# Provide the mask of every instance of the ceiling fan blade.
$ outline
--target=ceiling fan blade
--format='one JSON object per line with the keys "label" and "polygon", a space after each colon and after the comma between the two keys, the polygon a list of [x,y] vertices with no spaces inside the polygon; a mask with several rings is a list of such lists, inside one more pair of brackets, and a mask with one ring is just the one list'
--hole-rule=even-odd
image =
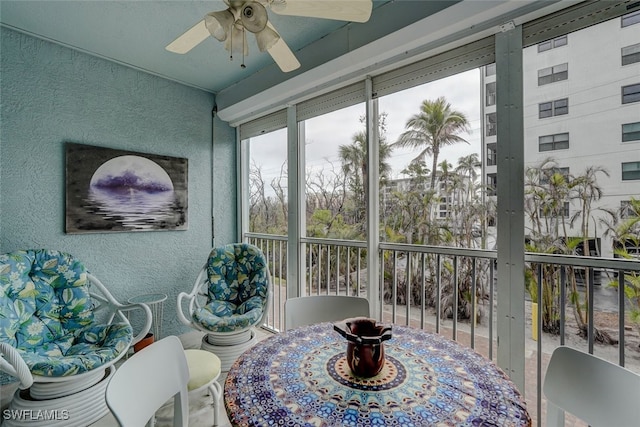
{"label": "ceiling fan blade", "polygon": [[184,54],[188,52],[206,39],[210,34],[205,25],[205,21],[202,20],[192,27],[168,45],[167,45],[165,49],[171,52],[180,54]]}
{"label": "ceiling fan blade", "polygon": [[359,22],[365,22],[369,20],[372,9],[372,0],[279,0],[271,2],[271,8],[275,13],[283,15],[321,18],[346,21]]}
{"label": "ceiling fan blade", "polygon": [[[282,37],[278,37],[278,39],[273,46],[268,49],[269,53],[283,72],[289,72],[301,67],[299,62]],[[267,26],[279,35],[270,22],[268,22]]]}

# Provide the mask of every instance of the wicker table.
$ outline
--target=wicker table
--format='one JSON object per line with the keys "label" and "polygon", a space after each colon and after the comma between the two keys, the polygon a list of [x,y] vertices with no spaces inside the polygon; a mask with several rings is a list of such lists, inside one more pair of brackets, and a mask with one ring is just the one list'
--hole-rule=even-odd
{"label": "wicker table", "polygon": [[258,426],[275,425],[298,426],[336,426],[340,425],[369,426],[399,425],[408,426],[446,425],[531,426],[531,420],[522,397],[508,377],[494,363],[472,350],[446,338],[416,329],[393,325],[393,338],[385,343],[386,360],[382,372],[373,378],[365,379],[352,376],[345,359],[346,342],[327,322],[292,330],[262,341],[246,352],[233,364],[225,382],[224,393],[225,406],[232,426]]}

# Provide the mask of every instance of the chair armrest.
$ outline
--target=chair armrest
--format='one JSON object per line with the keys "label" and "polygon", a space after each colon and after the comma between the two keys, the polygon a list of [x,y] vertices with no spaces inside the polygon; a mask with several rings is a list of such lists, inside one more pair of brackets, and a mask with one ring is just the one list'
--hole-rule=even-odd
{"label": "chair armrest", "polygon": [[21,389],[28,389],[33,383],[33,377],[27,365],[15,348],[4,342],[0,342],[0,370],[1,370],[19,379]]}
{"label": "chair armrest", "polygon": [[[192,289],[190,293],[182,292],[177,295],[177,315],[180,322],[187,326],[193,327],[197,329],[201,329],[191,320],[191,315],[196,305],[196,299],[197,299],[202,286],[206,283],[206,271],[207,266],[206,262],[200,270]],[[185,316],[183,309],[183,299],[188,303],[188,310],[189,317]]]}
{"label": "chair armrest", "polygon": [[96,307],[95,312],[99,310],[108,311],[109,315],[108,319],[108,323],[112,323],[115,317],[119,317],[122,321],[130,324],[129,320],[122,312],[140,308],[145,312],[145,322],[140,332],[133,338],[132,345],[141,340],[150,330],[152,322],[152,315],[149,306],[143,303],[133,303],[123,304],[116,300],[98,278],[91,274],[88,274],[88,278],[91,282],[92,286],[99,290],[99,294],[94,292],[90,293],[92,298],[100,302],[100,306]]}
{"label": "chair armrest", "polygon": [[[145,321],[143,326],[138,334],[133,337],[132,344],[136,344],[146,336],[150,329],[153,321],[152,313],[149,306],[143,303],[132,303],[128,304],[120,304],[119,311],[120,315],[122,310],[128,311],[132,311],[138,309],[142,309],[145,317]],[[128,323],[130,322],[125,318]]]}
{"label": "chair armrest", "polygon": [[[177,301],[176,310],[178,318],[180,322],[187,326],[193,326],[191,319],[191,315],[190,311],[189,313],[189,318],[186,317],[183,311],[182,302],[185,298],[188,302],[189,311],[191,310],[193,305],[192,302],[196,295],[192,293],[188,294],[185,292],[180,292],[177,297]],[[194,291],[197,292],[197,289]]]}

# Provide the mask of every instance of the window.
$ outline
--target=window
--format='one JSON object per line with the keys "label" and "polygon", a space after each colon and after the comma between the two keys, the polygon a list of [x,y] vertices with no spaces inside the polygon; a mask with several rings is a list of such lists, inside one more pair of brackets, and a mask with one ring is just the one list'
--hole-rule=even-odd
{"label": "window", "polygon": [[490,166],[497,165],[497,143],[491,143],[487,144],[487,166]]}
{"label": "window", "polygon": [[636,122],[634,123],[622,124],[622,141],[625,142],[632,141],[636,141],[640,140],[640,122]]}
{"label": "window", "polygon": [[640,23],[640,10],[622,16],[621,19],[621,25],[622,27],[626,27],[631,25]]}
{"label": "window", "polygon": [[487,174],[487,195],[489,196],[493,196],[497,195],[497,173],[489,173],[491,174]]}
{"label": "window", "polygon": [[568,114],[568,98],[565,98],[557,100],[543,103],[539,103],[539,119],[555,116]]}
{"label": "window", "polygon": [[632,204],[630,200],[624,200],[622,201],[621,202],[621,207],[620,214],[621,218],[625,219],[637,217],[639,212],[638,212],[634,209],[634,205]]}
{"label": "window", "polygon": [[567,79],[568,77],[568,65],[569,64],[565,63],[543,69],[538,71],[538,85],[540,86]]}
{"label": "window", "polygon": [[486,85],[486,106],[491,106],[496,104],[496,82],[491,82]]}
{"label": "window", "polygon": [[544,185],[548,185],[550,182],[550,178],[557,173],[563,176],[567,180],[569,176],[569,167],[551,167],[553,168],[548,168],[541,170],[540,179],[540,184]]}
{"label": "window", "polygon": [[439,218],[447,218],[448,216],[448,211],[447,209],[449,205],[451,198],[449,197],[441,197],[439,207]]}
{"label": "window", "polygon": [[563,46],[567,44],[567,35],[563,35],[563,36],[558,37],[538,44],[538,52],[542,52],[545,51],[562,46]]}
{"label": "window", "polygon": [[486,115],[486,136],[493,136],[497,134],[497,124],[496,113],[494,112],[495,113],[490,113]]}
{"label": "window", "polygon": [[621,48],[622,56],[622,65],[628,65],[633,63],[640,62],[640,43],[633,45]]}
{"label": "window", "polygon": [[622,86],[622,102],[623,104],[636,102],[640,101],[640,83],[626,86]]}
{"label": "window", "polygon": [[496,73],[496,65],[497,64],[493,63],[488,65],[485,67],[485,74],[486,76],[495,75]]}
{"label": "window", "polygon": [[631,180],[640,180],[640,161],[635,162],[630,162],[622,163],[622,181]]}
{"label": "window", "polygon": [[539,152],[565,149],[569,149],[569,133],[560,133],[562,134],[548,135],[539,137]]}
{"label": "window", "polygon": [[[287,129],[279,129],[247,138],[249,158],[248,183],[249,187],[248,206],[249,216],[248,231],[258,233],[272,233],[287,234],[287,229],[286,223],[287,219],[284,213],[288,204],[287,195],[287,175],[286,171],[287,153]],[[246,130],[241,129],[241,133]]]}

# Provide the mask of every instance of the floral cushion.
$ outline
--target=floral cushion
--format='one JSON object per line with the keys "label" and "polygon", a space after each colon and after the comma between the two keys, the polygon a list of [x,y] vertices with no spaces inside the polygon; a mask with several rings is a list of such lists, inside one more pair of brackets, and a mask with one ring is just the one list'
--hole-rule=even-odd
{"label": "floral cushion", "polygon": [[213,249],[209,256],[207,267],[208,289],[208,301],[205,306],[194,311],[192,318],[207,330],[222,332],[230,332],[242,330],[255,324],[260,320],[266,307],[269,288],[267,265],[266,260],[261,250],[255,246],[244,243],[237,243]]}
{"label": "floral cushion", "polygon": [[0,341],[8,343],[19,351],[34,374],[46,376],[65,376],[85,372],[111,361],[128,348],[133,335],[131,327],[127,323],[110,325],[94,325],[93,304],[89,291],[89,283],[85,267],[70,255],[62,252],[41,249],[14,252],[0,255]]}

